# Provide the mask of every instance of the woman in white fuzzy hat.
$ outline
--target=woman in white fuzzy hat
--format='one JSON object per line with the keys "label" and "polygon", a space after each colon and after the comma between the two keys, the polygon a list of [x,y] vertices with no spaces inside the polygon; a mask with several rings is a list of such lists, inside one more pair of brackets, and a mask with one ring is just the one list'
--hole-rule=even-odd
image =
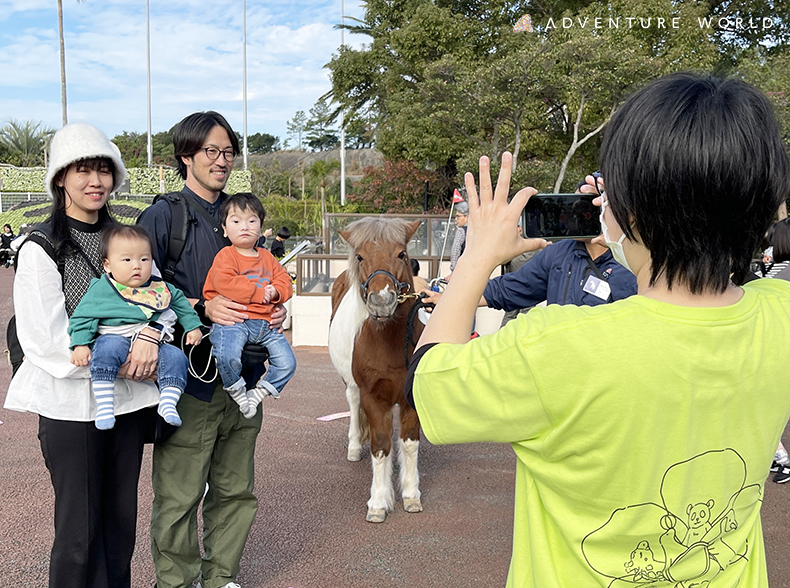
{"label": "woman in white fuzzy hat", "polygon": [[45,462],[51,476],[55,497],[55,538],[51,554],[49,588],[130,588],[130,562],[135,542],[138,481],[142,458],[145,427],[150,413],[141,409],[158,404],[158,392],[153,383],[140,381],[144,370],[156,367],[158,347],[141,341],[133,347],[125,379],[117,379],[115,394],[116,426],[109,430],[98,430],[94,424],[96,405],[91,389],[89,368],[72,366],[67,330],[69,318],[93,279],[103,273],[99,246],[102,229],[113,223],[107,204],[109,196],[120,186],[126,172],[118,150],[99,129],[85,123],[64,126],[52,139],[45,187],[54,200],[49,221],[35,228],[20,250],[14,286],[14,302],[18,336],[26,357],[11,382],[4,407],[39,414],[39,437]]}

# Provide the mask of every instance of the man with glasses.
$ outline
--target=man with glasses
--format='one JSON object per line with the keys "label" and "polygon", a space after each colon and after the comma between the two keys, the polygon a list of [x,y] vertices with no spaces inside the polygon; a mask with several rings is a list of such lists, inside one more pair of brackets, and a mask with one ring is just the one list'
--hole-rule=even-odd
{"label": "man with glasses", "polygon": [[[253,494],[255,441],[262,423],[262,410],[252,419],[243,418],[236,403],[222,389],[222,381],[205,383],[190,376],[178,407],[183,423],[167,440],[157,443],[154,448],[152,481],[154,490],[151,527],[152,549],[158,588],[188,588],[198,576],[200,588],[240,588],[235,582],[240,560],[257,508],[257,499]],[[230,325],[247,319],[246,306],[219,296],[206,303],[202,297],[204,282],[217,252],[227,244],[219,223],[220,206],[226,197],[224,190],[239,150],[238,138],[222,115],[210,111],[192,114],[181,121],[174,130],[174,153],[180,175],[185,179],[185,186],[177,196],[185,200],[189,209],[186,241],[170,281],[184,292],[199,313],[217,324]],[[172,232],[181,229],[173,226],[173,213],[169,202],[161,199],[142,213],[138,223],[146,229],[154,242],[154,257],[160,269],[167,263]],[[205,493],[203,513],[203,543],[205,554],[201,559],[197,528],[197,508]],[[281,304],[270,323],[278,329],[286,316]]]}

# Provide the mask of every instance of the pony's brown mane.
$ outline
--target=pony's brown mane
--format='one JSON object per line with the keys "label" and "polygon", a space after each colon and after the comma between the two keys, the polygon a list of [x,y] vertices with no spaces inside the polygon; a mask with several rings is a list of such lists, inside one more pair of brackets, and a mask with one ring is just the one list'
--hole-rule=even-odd
{"label": "pony's brown mane", "polygon": [[402,243],[405,247],[408,221],[398,218],[366,217],[350,223],[346,230],[350,232],[348,242],[350,249],[348,260],[348,268],[351,284],[359,280],[359,263],[356,257],[357,248],[365,243],[381,241],[391,243]]}

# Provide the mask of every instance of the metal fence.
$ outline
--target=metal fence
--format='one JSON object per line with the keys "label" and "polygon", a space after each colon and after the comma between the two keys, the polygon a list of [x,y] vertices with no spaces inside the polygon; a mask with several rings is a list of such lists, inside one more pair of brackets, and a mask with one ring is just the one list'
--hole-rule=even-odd
{"label": "metal fence", "polygon": [[0,213],[4,213],[13,207],[23,202],[40,201],[44,201],[49,199],[48,193],[26,192],[0,192]]}

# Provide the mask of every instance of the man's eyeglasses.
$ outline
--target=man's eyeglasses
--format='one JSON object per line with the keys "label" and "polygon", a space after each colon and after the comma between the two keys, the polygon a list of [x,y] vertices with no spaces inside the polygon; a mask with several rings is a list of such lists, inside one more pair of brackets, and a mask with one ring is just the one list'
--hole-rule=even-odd
{"label": "man's eyeglasses", "polygon": [[214,161],[218,159],[221,153],[227,162],[233,162],[236,154],[233,149],[229,149],[221,150],[214,147],[205,147],[199,149],[204,151],[206,155],[209,160]]}

